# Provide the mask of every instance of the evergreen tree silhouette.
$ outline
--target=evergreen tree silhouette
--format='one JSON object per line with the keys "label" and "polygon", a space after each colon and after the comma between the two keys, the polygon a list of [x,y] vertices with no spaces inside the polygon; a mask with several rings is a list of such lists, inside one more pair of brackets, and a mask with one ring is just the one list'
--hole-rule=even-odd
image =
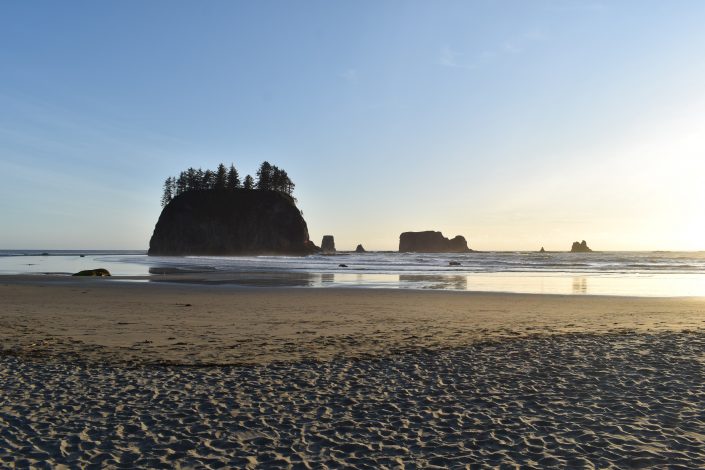
{"label": "evergreen tree silhouette", "polygon": [[216,171],[214,179],[214,189],[221,190],[226,189],[227,183],[227,171],[225,165],[222,163],[220,163]]}
{"label": "evergreen tree silhouette", "polygon": [[280,191],[285,193],[293,197],[293,192],[295,185],[292,180],[288,177],[288,175],[285,170],[281,170],[282,174],[281,176],[282,180],[282,185]]}
{"label": "evergreen tree silhouette", "polygon": [[280,187],[282,186],[282,171],[275,165],[271,166],[270,179],[270,189],[277,191],[280,191]]}
{"label": "evergreen tree silhouette", "polygon": [[195,168],[191,167],[186,170],[186,183],[187,181],[186,191],[199,189],[200,183],[199,178],[197,174],[197,170]]}
{"label": "evergreen tree silhouette", "polygon": [[241,187],[241,183],[239,177],[239,175],[234,165],[231,163],[227,176],[227,189],[236,189]]}
{"label": "evergreen tree silhouette", "polygon": [[263,190],[267,190],[272,189],[272,167],[270,163],[265,160],[260,166],[257,172],[258,181],[256,185],[257,189]]}
{"label": "evergreen tree silhouette", "polygon": [[201,189],[203,190],[207,190],[214,189],[215,183],[215,174],[210,170],[206,170],[203,174],[202,180],[201,183]]}
{"label": "evergreen tree silhouette", "polygon": [[176,195],[182,194],[188,190],[188,185],[186,172],[182,171],[179,176],[177,181],[176,182]]}
{"label": "evergreen tree silhouette", "polygon": [[206,189],[204,183],[204,178],[205,174],[203,170],[200,167],[195,171],[194,176],[194,184],[192,188],[191,189],[197,190],[201,190]]}
{"label": "evergreen tree silhouette", "polygon": [[233,164],[227,169],[223,163],[219,164],[216,171],[206,169],[190,167],[186,170],[179,173],[179,177],[168,177],[164,183],[161,203],[163,208],[175,197],[188,191],[236,189],[241,188],[251,190],[255,189],[264,190],[274,190],[289,195],[296,201],[293,196],[294,184],[289,177],[286,171],[264,160],[257,171],[257,182],[249,173],[241,183],[238,171]]}
{"label": "evergreen tree silhouette", "polygon": [[168,177],[164,183],[164,190],[161,202],[162,207],[164,207],[174,198],[173,191],[173,177]]}

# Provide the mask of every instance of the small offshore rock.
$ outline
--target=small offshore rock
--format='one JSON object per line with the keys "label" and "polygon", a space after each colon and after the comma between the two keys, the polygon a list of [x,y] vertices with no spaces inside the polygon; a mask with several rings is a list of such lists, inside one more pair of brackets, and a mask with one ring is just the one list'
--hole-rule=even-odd
{"label": "small offshore rock", "polygon": [[358,244],[355,250],[356,253],[362,253],[367,252],[361,244]]}
{"label": "small offshore rock", "polygon": [[578,241],[573,242],[571,249],[571,252],[582,252],[580,253],[588,252],[592,252],[592,249],[589,248],[585,240],[581,241],[583,242],[576,242]]}
{"label": "small offshore rock", "polygon": [[331,235],[324,235],[322,239],[321,246],[321,254],[335,254],[336,252],[334,237]]}
{"label": "small offshore rock", "polygon": [[349,267],[345,264],[339,264],[338,266],[341,267],[346,268]]}
{"label": "small offshore rock", "polygon": [[450,261],[449,264],[449,266],[461,266],[461,263],[457,261]]}
{"label": "small offshore rock", "polygon": [[91,276],[106,277],[111,276],[110,272],[106,269],[102,268],[97,268],[99,269],[83,270],[72,275],[73,276]]}

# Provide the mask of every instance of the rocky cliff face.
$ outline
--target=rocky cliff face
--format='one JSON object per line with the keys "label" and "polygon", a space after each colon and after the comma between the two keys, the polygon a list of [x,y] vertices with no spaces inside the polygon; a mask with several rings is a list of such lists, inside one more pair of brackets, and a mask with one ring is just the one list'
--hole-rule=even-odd
{"label": "rocky cliff face", "polygon": [[399,252],[452,252],[456,253],[473,251],[468,248],[467,243],[464,237],[459,235],[450,240],[443,236],[442,232],[430,231],[424,231],[422,232],[405,232],[400,235]]}
{"label": "rocky cliff face", "polygon": [[587,245],[586,241],[584,239],[581,243],[576,241],[572,243],[571,252],[592,252],[592,251]]}
{"label": "rocky cliff face", "polygon": [[309,239],[307,225],[291,197],[275,191],[237,189],[239,190],[217,190],[189,191],[174,198],[162,211],[150,241],[149,255],[165,255],[169,256],[188,255],[307,254],[317,249]]}

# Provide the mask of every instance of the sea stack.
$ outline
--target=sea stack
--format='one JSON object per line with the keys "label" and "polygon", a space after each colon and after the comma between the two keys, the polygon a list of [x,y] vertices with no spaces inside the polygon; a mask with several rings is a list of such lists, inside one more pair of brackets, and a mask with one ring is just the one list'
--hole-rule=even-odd
{"label": "sea stack", "polygon": [[361,244],[358,244],[355,250],[356,253],[362,253],[367,252]]}
{"label": "sea stack", "polygon": [[307,225],[292,197],[277,191],[236,189],[230,190],[213,190],[191,190],[176,196],[163,209],[150,240],[149,255],[175,256],[194,255],[239,255],[272,254],[306,255],[318,250],[309,239]]}
{"label": "sea stack", "polygon": [[585,240],[581,241],[583,242],[576,242],[578,241],[573,242],[571,249],[571,252],[580,252],[578,253],[592,252],[592,249],[589,248]]}
{"label": "sea stack", "polygon": [[457,253],[471,252],[464,237],[459,235],[450,240],[443,236],[442,232],[432,231],[423,231],[421,232],[405,232],[400,235],[399,252],[413,252],[432,253],[436,252]]}
{"label": "sea stack", "polygon": [[322,239],[321,246],[321,254],[328,255],[335,254],[336,252],[334,237],[331,235],[324,235]]}

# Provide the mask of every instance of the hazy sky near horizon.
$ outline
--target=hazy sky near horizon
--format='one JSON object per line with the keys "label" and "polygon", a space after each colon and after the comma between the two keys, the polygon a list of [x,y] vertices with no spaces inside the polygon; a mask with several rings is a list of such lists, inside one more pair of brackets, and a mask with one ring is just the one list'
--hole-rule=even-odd
{"label": "hazy sky near horizon", "polygon": [[253,173],[263,159],[284,168],[297,185],[295,192],[315,243],[325,234],[334,234],[338,248],[396,249],[401,231],[439,229],[447,236],[464,235],[475,250],[566,250],[574,240],[586,239],[594,249],[705,249],[705,1],[310,1],[0,2],[0,248],[146,249],[159,213],[163,179],[189,167],[215,168],[219,162],[234,163],[242,174]]}

